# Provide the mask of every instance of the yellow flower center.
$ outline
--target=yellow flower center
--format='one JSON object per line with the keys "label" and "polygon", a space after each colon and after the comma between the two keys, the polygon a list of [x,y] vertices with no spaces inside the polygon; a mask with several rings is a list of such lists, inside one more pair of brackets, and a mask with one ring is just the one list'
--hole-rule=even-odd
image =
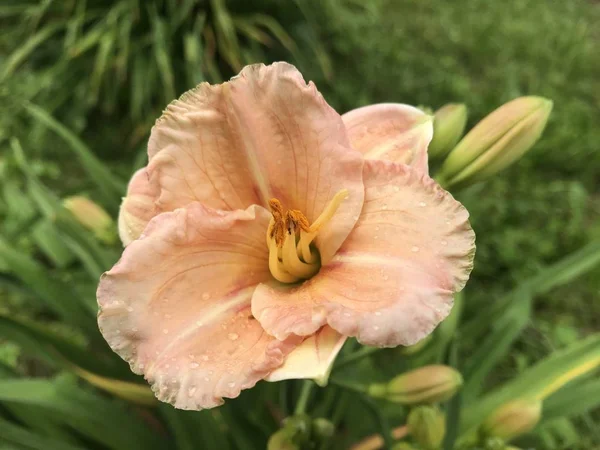
{"label": "yellow flower center", "polygon": [[348,190],[344,189],[336,194],[316,220],[310,225],[305,215],[299,210],[285,210],[279,200],[274,198],[268,202],[273,216],[269,224],[266,237],[269,250],[269,269],[274,278],[283,283],[293,283],[312,277],[320,270],[320,257],[318,251],[312,243],[321,228],[329,222],[341,204],[348,194]]}

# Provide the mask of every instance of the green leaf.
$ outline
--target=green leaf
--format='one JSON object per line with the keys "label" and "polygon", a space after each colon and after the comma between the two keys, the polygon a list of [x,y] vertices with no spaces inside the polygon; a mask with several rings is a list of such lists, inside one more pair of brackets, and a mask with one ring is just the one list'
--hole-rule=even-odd
{"label": "green leaf", "polygon": [[65,246],[60,234],[57,231],[53,223],[47,219],[42,219],[35,224],[31,230],[31,237],[37,246],[52,262],[57,268],[64,268],[70,264],[75,260],[75,255]]}
{"label": "green leaf", "polygon": [[152,449],[159,449],[164,448],[165,443],[158,434],[143,421],[133,410],[124,407],[120,402],[109,400],[85,391],[79,387],[68,378],[54,380],[26,379],[0,380],[0,401],[11,402],[45,410],[61,418],[79,433],[87,438],[102,444],[111,449],[119,450],[135,448]]}
{"label": "green leaf", "polygon": [[194,450],[198,449],[198,443],[200,439],[204,448],[213,449],[226,450],[232,448],[224,433],[223,427],[218,424],[214,417],[215,412],[206,410],[201,412],[176,410],[169,405],[161,404],[159,409],[173,435],[175,445],[178,450]]}
{"label": "green leaf", "polygon": [[594,379],[585,382],[567,386],[561,389],[544,401],[542,417],[544,421],[551,420],[558,417],[569,417],[579,415],[596,408],[600,405],[600,380]]}
{"label": "green leaf", "polygon": [[25,448],[29,450],[85,450],[86,447],[74,445],[68,442],[62,441],[43,435],[37,434],[25,428],[12,423],[0,417],[0,440],[11,443],[21,448]]}
{"label": "green leaf", "polygon": [[462,392],[467,402],[479,394],[483,387],[485,379],[491,371],[510,351],[512,346],[530,320],[532,298],[524,294],[523,298],[514,296],[514,302],[511,306],[503,315],[492,322],[491,327],[482,342],[477,345],[475,352],[470,355],[462,372],[465,380]]}
{"label": "green leaf", "polygon": [[94,316],[81,303],[78,295],[73,291],[69,285],[52,274],[44,267],[29,256],[0,238],[0,254],[9,267],[10,272],[32,291],[36,294],[36,298],[70,324],[83,329],[96,329]]}
{"label": "green leaf", "polygon": [[117,205],[121,197],[126,190],[126,186],[124,182],[113,175],[111,171],[99,160],[80,138],[59,122],[41,107],[29,103],[25,105],[26,111],[43,124],[55,132],[69,144],[68,146],[79,159],[83,167],[102,193],[107,204]]}
{"label": "green leaf", "polygon": [[543,400],[574,379],[595,369],[600,366],[600,332],[560,351],[554,353],[535,365],[529,368],[512,380],[488,394],[465,410],[461,424],[461,430],[466,431],[471,430],[481,423],[492,411],[507,401],[523,397]]}

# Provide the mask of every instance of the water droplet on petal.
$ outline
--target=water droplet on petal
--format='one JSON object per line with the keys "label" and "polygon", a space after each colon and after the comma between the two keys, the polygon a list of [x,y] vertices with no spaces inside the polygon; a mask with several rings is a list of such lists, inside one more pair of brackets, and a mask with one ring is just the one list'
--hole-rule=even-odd
{"label": "water droplet on petal", "polygon": [[134,308],[130,306],[129,306],[125,309],[129,312],[133,312]]}
{"label": "water droplet on petal", "polygon": [[373,328],[375,331],[379,330],[380,327],[378,326],[373,326]]}
{"label": "water droplet on petal", "polygon": [[383,275],[383,277],[382,277],[384,281],[386,281],[390,278],[389,277],[388,275]]}
{"label": "water droplet on petal", "polygon": [[375,235],[374,238],[376,241],[378,239],[378,235]]}
{"label": "water droplet on petal", "polygon": [[191,362],[193,363],[190,363],[190,368],[194,369],[200,366],[199,365],[199,364],[195,362]]}
{"label": "water droplet on petal", "polygon": [[207,361],[209,360],[209,357],[206,355],[202,355],[202,360]]}
{"label": "water droplet on petal", "polygon": [[197,389],[195,386],[191,386],[193,387],[190,387],[188,391],[188,395],[191,397],[193,396]]}
{"label": "water droplet on petal", "polygon": [[235,387],[236,383],[234,382],[230,382],[229,381],[228,386],[231,388]]}
{"label": "water droplet on petal", "polygon": [[170,333],[169,332],[169,330],[167,329],[163,329],[163,333],[166,334]]}
{"label": "water droplet on petal", "polygon": [[427,203],[425,202],[419,202],[419,206],[422,207],[428,206],[427,205]]}
{"label": "water droplet on petal", "polygon": [[229,333],[228,336],[229,339],[233,341],[237,340],[239,337],[240,336],[236,333]]}
{"label": "water droplet on petal", "polygon": [[379,231],[380,229],[379,225],[378,227],[377,225],[375,228],[376,231]]}
{"label": "water droplet on petal", "polygon": [[417,252],[420,250],[418,246],[413,246],[411,249],[411,251],[416,253]]}
{"label": "water droplet on petal", "polygon": [[442,240],[441,243],[441,245],[445,246],[449,243],[445,240]]}
{"label": "water droplet on petal", "polygon": [[351,315],[351,313],[349,312],[345,312],[342,314],[346,317],[350,317]]}
{"label": "water droplet on petal", "polygon": [[199,327],[203,326],[203,322],[199,321],[196,321],[196,325]]}
{"label": "water droplet on petal", "polygon": [[204,379],[206,382],[210,381],[210,378],[209,377],[205,377]]}
{"label": "water droplet on petal", "polygon": [[393,188],[395,192],[399,192],[400,189],[399,186],[394,186]]}
{"label": "water droplet on petal", "polygon": [[173,316],[170,314],[165,314],[164,317],[165,319],[169,319]]}
{"label": "water droplet on petal", "polygon": [[377,316],[381,316],[382,313],[380,311],[376,311],[375,314]]}
{"label": "water droplet on petal", "polygon": [[388,205],[387,204],[383,204],[382,207],[383,210],[387,210],[388,209]]}
{"label": "water droplet on petal", "polygon": [[205,291],[202,295],[202,299],[205,300],[211,299],[210,298],[210,293],[206,292]]}

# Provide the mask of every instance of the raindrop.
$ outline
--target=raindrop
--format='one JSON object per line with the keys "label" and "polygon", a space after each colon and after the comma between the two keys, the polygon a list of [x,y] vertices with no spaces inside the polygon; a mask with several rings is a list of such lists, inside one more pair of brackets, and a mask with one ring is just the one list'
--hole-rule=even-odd
{"label": "raindrop", "polygon": [[193,363],[190,363],[190,368],[194,369],[200,366],[199,365],[199,364],[195,362],[191,362]]}
{"label": "raindrop", "polygon": [[199,321],[196,321],[196,325],[199,327],[203,326],[203,322]]}
{"label": "raindrop", "polygon": [[444,222],[447,224],[445,225],[451,225],[451,222],[449,221]]}
{"label": "raindrop", "polygon": [[389,278],[389,276],[387,275],[383,275],[383,280],[387,281]]}
{"label": "raindrop", "polygon": [[167,329],[163,329],[163,333],[166,334],[170,333],[169,332],[169,330]]}
{"label": "raindrop", "polygon": [[136,332],[138,331],[138,328],[134,327],[130,330],[135,333]]}
{"label": "raindrop", "polygon": [[204,379],[206,382],[210,381],[210,378],[209,377],[205,377]]}
{"label": "raindrop", "polygon": [[373,326],[373,329],[377,331],[378,329],[379,331],[379,326]]}
{"label": "raindrop", "polygon": [[229,381],[228,386],[231,388],[235,387],[236,383],[234,382],[230,382]]}
{"label": "raindrop", "polygon": [[441,245],[445,246],[449,243],[445,240],[442,240],[441,243]]}
{"label": "raindrop", "polygon": [[236,333],[229,333],[228,336],[229,339],[233,341],[237,340],[239,337],[240,336]]}
{"label": "raindrop", "polygon": [[194,386],[193,386],[189,388],[188,393],[189,396],[192,397],[196,391],[196,387]]}
{"label": "raindrop", "polygon": [[379,225],[378,227],[377,225],[375,228],[376,231],[379,231],[380,229]]}
{"label": "raindrop", "polygon": [[206,355],[202,355],[202,360],[207,361],[209,360],[209,357]]}
{"label": "raindrop", "polygon": [[170,314],[165,314],[164,317],[165,319],[169,319],[173,316]]}
{"label": "raindrop", "polygon": [[210,298],[210,293],[206,292],[205,291],[202,295],[202,299],[205,300],[211,299]]}
{"label": "raindrop", "polygon": [[382,207],[383,210],[387,210],[388,206],[387,204],[383,204]]}
{"label": "raindrop", "polygon": [[394,186],[393,188],[395,192],[399,192],[400,189],[399,186]]}
{"label": "raindrop", "polygon": [[351,315],[351,313],[349,312],[345,312],[342,314],[346,317],[350,317]]}
{"label": "raindrop", "polygon": [[133,312],[134,308],[133,310],[133,307],[129,306],[125,309],[129,312]]}
{"label": "raindrop", "polygon": [[423,207],[427,206],[426,202],[419,202],[419,206],[422,207]]}
{"label": "raindrop", "polygon": [[374,238],[376,241],[378,239],[378,235],[375,235]]}
{"label": "raindrop", "polygon": [[380,311],[376,311],[375,314],[377,316],[381,316],[382,313]]}
{"label": "raindrop", "polygon": [[419,247],[417,246],[413,246],[411,249],[411,251],[416,253],[417,252],[419,251]]}

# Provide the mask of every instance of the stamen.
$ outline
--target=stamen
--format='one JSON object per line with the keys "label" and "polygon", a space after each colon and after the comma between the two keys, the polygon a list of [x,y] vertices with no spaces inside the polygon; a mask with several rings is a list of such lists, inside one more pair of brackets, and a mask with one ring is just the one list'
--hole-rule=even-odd
{"label": "stamen", "polygon": [[285,270],[281,261],[279,261],[278,254],[279,248],[274,238],[271,238],[269,245],[269,268],[271,273],[275,279],[283,283],[293,283],[298,282],[299,278],[292,275]]}
{"label": "stamen", "polygon": [[268,226],[266,239],[269,250],[269,267],[272,274],[278,281],[285,283],[292,283],[309,278],[318,272],[320,267],[318,251],[311,250],[311,244],[322,227],[330,221],[343,201],[348,195],[348,191],[345,189],[340,191],[335,195],[311,226],[305,216],[300,210],[289,210],[284,213],[284,209],[280,201],[274,198],[268,202],[273,216]]}
{"label": "stamen", "polygon": [[300,278],[306,279],[311,277],[319,271],[319,264],[308,264],[301,261],[298,256],[296,246],[296,230],[297,224],[288,212],[286,215],[286,222],[288,226],[283,247],[282,260],[284,268],[291,274]]}

